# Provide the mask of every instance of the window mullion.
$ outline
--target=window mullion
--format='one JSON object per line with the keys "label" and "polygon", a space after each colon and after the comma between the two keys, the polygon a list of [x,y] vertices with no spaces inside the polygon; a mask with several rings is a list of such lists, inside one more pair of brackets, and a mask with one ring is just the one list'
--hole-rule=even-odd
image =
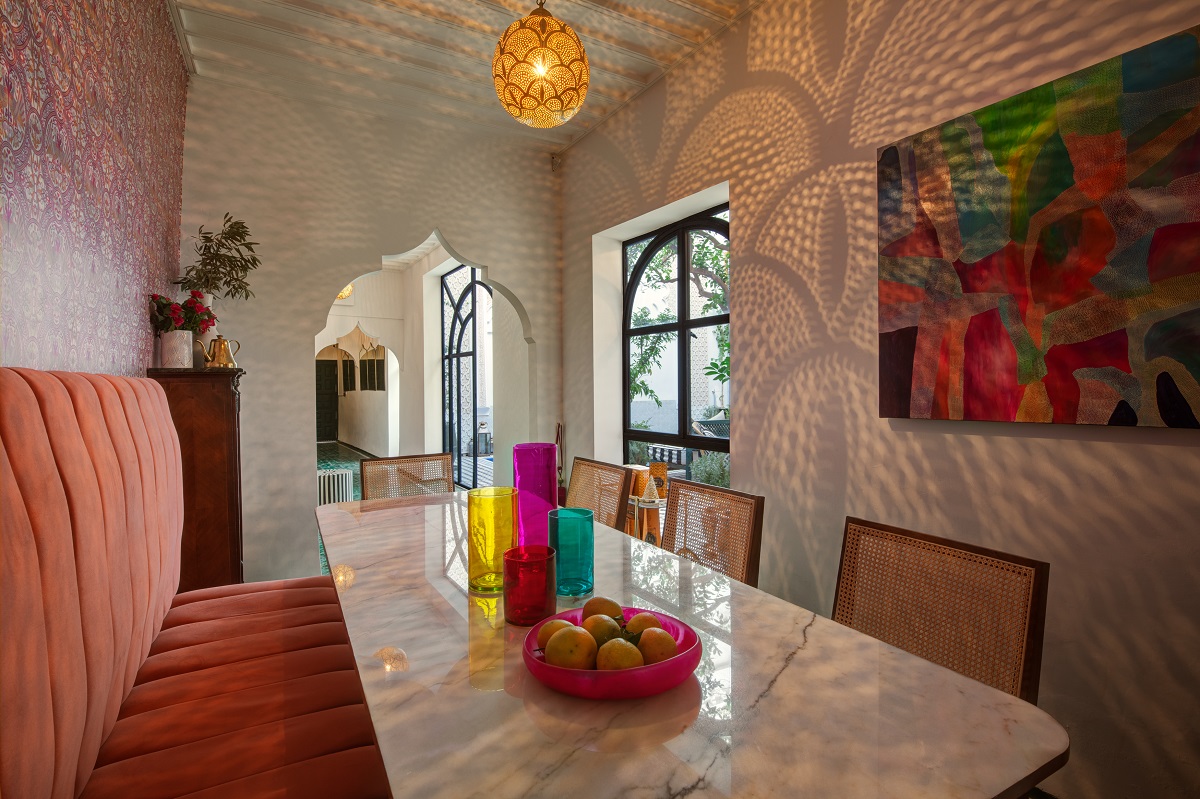
{"label": "window mullion", "polygon": [[677,245],[680,261],[677,268],[678,300],[680,327],[678,336],[677,353],[679,360],[677,372],[678,378],[678,416],[677,431],[680,436],[686,436],[689,431],[687,421],[689,417],[690,393],[690,335],[686,323],[690,315],[688,276],[690,260],[690,237],[685,230],[681,230],[678,235]]}

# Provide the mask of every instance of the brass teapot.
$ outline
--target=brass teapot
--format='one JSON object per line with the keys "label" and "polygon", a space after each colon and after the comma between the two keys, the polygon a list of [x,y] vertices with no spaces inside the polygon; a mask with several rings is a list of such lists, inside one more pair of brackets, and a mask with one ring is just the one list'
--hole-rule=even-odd
{"label": "brass teapot", "polygon": [[[201,343],[201,350],[204,354],[205,368],[237,368],[234,356],[240,349],[240,342],[233,340],[227,340],[219,333],[206,350]],[[238,346],[233,351],[229,350],[231,343]]]}

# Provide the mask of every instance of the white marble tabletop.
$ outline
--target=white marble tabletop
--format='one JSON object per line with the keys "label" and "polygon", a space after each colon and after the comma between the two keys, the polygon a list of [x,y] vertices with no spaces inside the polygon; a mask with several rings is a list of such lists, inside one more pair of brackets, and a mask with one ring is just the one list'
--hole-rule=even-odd
{"label": "white marble tabletop", "polygon": [[396,797],[569,797],[593,799],[624,797],[1014,797],[1067,762],[1068,735],[1054,719],[1036,707],[609,528],[596,528],[596,591],[628,605],[663,611],[690,623],[702,637],[704,656],[693,678],[671,691],[649,699],[599,702],[558,695],[529,676],[519,650],[528,628],[505,626],[500,598],[469,595],[466,590],[466,494],[323,505],[316,512],[391,784]]}

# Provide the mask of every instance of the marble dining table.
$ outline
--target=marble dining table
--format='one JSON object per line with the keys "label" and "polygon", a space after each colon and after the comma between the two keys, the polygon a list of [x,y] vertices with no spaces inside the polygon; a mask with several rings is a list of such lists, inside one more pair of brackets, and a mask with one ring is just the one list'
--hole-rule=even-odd
{"label": "marble dining table", "polygon": [[[394,796],[437,798],[571,797],[601,799],[624,797],[1017,797],[1067,762],[1068,734],[1051,716],[1035,706],[610,528],[596,526],[594,591],[630,606],[664,612],[689,623],[700,635],[704,653],[695,673],[675,689],[647,699],[594,701],[558,694],[534,679],[523,664],[521,646],[528,629],[505,624],[501,596],[472,595],[467,589],[467,513],[465,493],[323,505],[315,511]],[[582,604],[560,598],[559,610]]]}

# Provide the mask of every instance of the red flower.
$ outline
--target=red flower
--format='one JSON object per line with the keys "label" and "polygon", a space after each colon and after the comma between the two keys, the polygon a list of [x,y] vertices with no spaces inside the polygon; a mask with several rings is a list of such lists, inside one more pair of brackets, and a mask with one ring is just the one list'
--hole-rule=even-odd
{"label": "red flower", "polygon": [[203,299],[203,293],[198,290],[192,290],[190,293],[192,298],[198,300]]}
{"label": "red flower", "polygon": [[156,293],[155,293],[151,295],[151,299],[156,301],[160,299],[160,295]]}
{"label": "red flower", "polygon": [[182,314],[182,306],[177,303],[172,303],[170,307],[170,313],[174,314],[178,313]]}

